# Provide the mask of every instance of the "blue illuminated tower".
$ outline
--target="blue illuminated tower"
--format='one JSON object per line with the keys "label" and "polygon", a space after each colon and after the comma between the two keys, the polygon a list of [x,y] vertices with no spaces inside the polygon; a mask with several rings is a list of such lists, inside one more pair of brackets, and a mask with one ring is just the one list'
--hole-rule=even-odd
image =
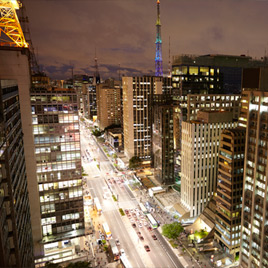
{"label": "blue illuminated tower", "polygon": [[155,76],[163,76],[162,58],[162,47],[161,30],[160,13],[160,2],[161,1],[157,0],[157,13],[156,30],[156,43],[155,41],[156,47],[155,65]]}

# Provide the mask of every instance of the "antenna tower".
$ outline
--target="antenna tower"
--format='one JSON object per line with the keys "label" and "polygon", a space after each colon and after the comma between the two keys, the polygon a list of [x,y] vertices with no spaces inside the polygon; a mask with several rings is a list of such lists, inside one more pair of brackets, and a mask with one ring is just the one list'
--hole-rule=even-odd
{"label": "antenna tower", "polygon": [[97,77],[101,77],[100,76],[98,68],[98,64],[96,52],[96,48],[95,50],[95,60],[94,58],[95,62],[95,73],[94,75],[97,79]]}
{"label": "antenna tower", "polygon": [[17,9],[18,11],[21,6],[17,0],[1,0],[0,3],[0,46],[22,47],[28,48],[28,45],[26,41],[16,12]]}
{"label": "antenna tower", "polygon": [[170,35],[169,37],[169,66],[168,64],[169,67],[168,72],[168,76],[171,77],[171,66],[170,53]]}
{"label": "antenna tower", "polygon": [[20,19],[22,29],[25,36],[26,41],[29,45],[30,57],[30,63],[32,74],[39,74],[41,73],[40,68],[37,62],[37,59],[35,54],[34,47],[32,42],[30,30],[29,25],[29,20],[27,15],[26,8],[22,1],[21,0],[22,5],[21,6],[19,17],[19,21]]}
{"label": "antenna tower", "polygon": [[161,30],[160,13],[160,2],[161,1],[157,0],[157,13],[156,30],[156,43],[155,41],[156,47],[155,65],[155,76],[163,76],[162,58],[162,47]]}

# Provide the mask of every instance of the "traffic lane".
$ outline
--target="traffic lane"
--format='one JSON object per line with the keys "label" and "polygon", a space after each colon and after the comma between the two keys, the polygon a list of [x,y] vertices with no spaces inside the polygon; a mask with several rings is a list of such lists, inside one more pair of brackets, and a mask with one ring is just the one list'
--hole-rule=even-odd
{"label": "traffic lane", "polygon": [[104,212],[104,215],[109,226],[111,230],[112,234],[114,238],[118,238],[120,241],[120,248],[123,248],[133,267],[139,267],[143,268],[145,266],[144,265],[140,257],[140,256],[136,250],[135,246],[130,238],[127,230],[126,227],[122,221],[121,216],[117,210],[112,210],[114,211],[110,211]]}
{"label": "traffic lane", "polygon": [[172,261],[176,266],[177,267],[181,268],[185,268],[178,259],[176,255],[165,240],[157,229],[154,230],[154,231],[157,238],[162,247],[165,251],[166,253]]}

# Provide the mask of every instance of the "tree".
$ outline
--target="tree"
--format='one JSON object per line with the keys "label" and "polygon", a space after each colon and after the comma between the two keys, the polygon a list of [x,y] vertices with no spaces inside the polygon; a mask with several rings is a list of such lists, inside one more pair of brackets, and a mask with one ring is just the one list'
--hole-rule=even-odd
{"label": "tree", "polygon": [[82,261],[78,261],[78,262],[69,263],[66,267],[67,268],[92,268],[91,263],[91,262]]}
{"label": "tree", "polygon": [[138,156],[133,156],[129,161],[129,168],[136,168],[140,166],[142,161]]}
{"label": "tree", "polygon": [[60,265],[56,263],[46,262],[44,267],[47,268],[62,268],[62,266],[60,266]]}
{"label": "tree", "polygon": [[167,224],[163,225],[162,230],[162,234],[167,237],[171,239],[176,239],[184,229],[181,225],[181,223],[177,222],[175,222],[171,224]]}
{"label": "tree", "polygon": [[102,134],[102,132],[98,129],[96,128],[92,130],[92,134],[96,137],[100,137]]}

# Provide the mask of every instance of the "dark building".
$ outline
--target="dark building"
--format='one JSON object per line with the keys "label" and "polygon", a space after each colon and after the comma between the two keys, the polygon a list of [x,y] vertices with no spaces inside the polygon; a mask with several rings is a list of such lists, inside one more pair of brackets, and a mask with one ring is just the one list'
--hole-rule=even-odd
{"label": "dark building", "polygon": [[19,96],[17,82],[14,80],[0,80],[0,267],[34,267],[33,246],[31,223],[29,198],[28,194],[25,159],[20,107],[19,102]]}
{"label": "dark building", "polygon": [[216,205],[215,228],[215,239],[222,245],[226,252],[233,255],[234,257],[239,255],[240,245],[241,221],[241,209],[242,201],[243,179],[244,161],[245,139],[246,130],[242,128],[236,128],[234,129],[225,129],[221,134],[220,146],[219,150],[218,171],[217,188]]}
{"label": "dark building", "polygon": [[268,92],[260,91],[242,91],[242,103],[239,121],[239,126],[246,128],[245,156],[244,169],[244,177],[243,194],[241,232],[240,263],[240,268],[255,268],[259,267],[264,268],[268,267],[268,190],[267,180],[268,174],[267,162],[268,148]]}
{"label": "dark building", "polygon": [[242,86],[242,74],[244,68],[255,68],[267,66],[268,62],[265,60],[254,60],[250,57],[243,55],[239,56],[225,55],[216,55],[210,54],[201,56],[191,55],[181,55],[173,57],[172,70],[172,82],[174,99],[177,100],[177,107],[175,107],[174,120],[174,128],[175,138],[178,142],[175,143],[176,164],[175,167],[179,172],[175,174],[180,181],[180,175],[181,165],[180,161],[181,157],[181,122],[187,120],[187,102],[189,94],[200,94],[204,95],[211,94],[240,94]]}
{"label": "dark building", "polygon": [[173,102],[172,95],[162,94],[157,94],[153,96],[153,113],[152,136],[152,165],[154,168],[154,174],[157,180],[162,184],[174,184],[174,150],[173,127]]}

